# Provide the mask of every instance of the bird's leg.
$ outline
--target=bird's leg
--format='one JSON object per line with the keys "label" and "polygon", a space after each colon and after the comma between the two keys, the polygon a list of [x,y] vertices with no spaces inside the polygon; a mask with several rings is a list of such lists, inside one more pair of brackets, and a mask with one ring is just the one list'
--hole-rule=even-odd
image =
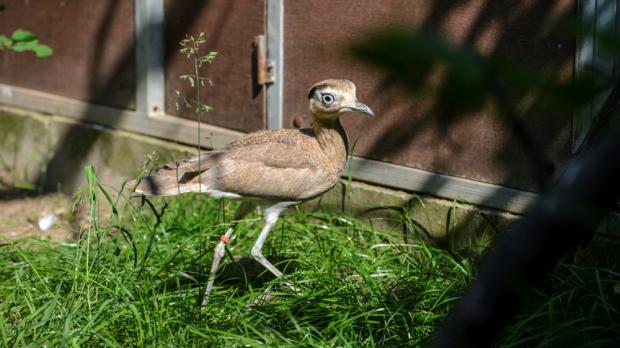
{"label": "bird's leg", "polygon": [[[265,223],[254,245],[251,250],[251,254],[254,259],[266,268],[277,277],[281,277],[283,273],[266,259],[262,253],[262,247],[271,229],[275,224],[281,212],[290,206],[299,203],[297,202],[281,202],[263,209]],[[295,291],[298,291],[290,282],[283,283]]]}
{"label": "bird's leg", "polygon": [[225,234],[221,236],[220,240],[214,250],[214,254],[208,282],[206,287],[201,305],[201,309],[204,309],[208,302],[216,276],[217,269],[221,260],[225,254],[225,246],[228,242],[233,232],[239,221],[252,211],[255,207],[254,203],[242,202],[240,206],[236,210],[234,216],[234,220],[231,226],[227,230]]}

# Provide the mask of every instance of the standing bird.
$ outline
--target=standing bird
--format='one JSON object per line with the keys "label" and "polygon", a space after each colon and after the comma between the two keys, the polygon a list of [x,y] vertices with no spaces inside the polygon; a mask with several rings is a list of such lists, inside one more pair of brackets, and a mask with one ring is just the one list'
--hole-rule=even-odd
{"label": "standing bird", "polygon": [[244,135],[221,149],[208,152],[163,166],[152,175],[144,177],[137,185],[135,181],[128,184],[137,193],[147,195],[175,195],[187,192],[201,192],[216,198],[238,199],[242,202],[235,212],[233,222],[216,246],[209,278],[202,302],[202,308],[207,304],[219,264],[225,253],[225,245],[229,240],[237,223],[257,206],[263,211],[265,223],[251,251],[251,256],[278,278],[283,274],[263,256],[261,249],[268,235],[282,211],[289,207],[321,195],[335,185],[343,173],[348,153],[348,137],[339,120],[342,113],[357,112],[375,116],[370,108],[356,99],[356,87],[351,81],[340,79],[329,79],[314,84],[309,91],[309,109],[313,122],[313,128],[299,129],[283,129],[258,131]]}

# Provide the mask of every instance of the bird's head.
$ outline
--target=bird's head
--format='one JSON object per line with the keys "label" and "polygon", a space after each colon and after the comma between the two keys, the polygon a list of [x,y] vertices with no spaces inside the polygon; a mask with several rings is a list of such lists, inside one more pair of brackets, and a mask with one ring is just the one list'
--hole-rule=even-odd
{"label": "bird's head", "polygon": [[368,106],[358,101],[356,97],[356,87],[351,81],[343,79],[330,79],[316,83],[310,88],[308,96],[310,113],[320,120],[324,120],[335,119],[344,113],[351,112],[359,112],[374,116],[374,114]]}

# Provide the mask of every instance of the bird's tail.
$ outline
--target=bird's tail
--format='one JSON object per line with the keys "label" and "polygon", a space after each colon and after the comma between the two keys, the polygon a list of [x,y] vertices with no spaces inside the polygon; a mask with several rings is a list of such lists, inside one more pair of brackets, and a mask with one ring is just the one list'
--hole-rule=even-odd
{"label": "bird's tail", "polygon": [[135,193],[149,196],[156,195],[166,196],[175,195],[185,192],[183,188],[183,184],[178,183],[178,181],[171,177],[156,175],[151,175],[142,178],[140,181],[136,180],[132,180],[126,184],[127,188],[134,191]]}
{"label": "bird's tail", "polygon": [[168,196],[188,192],[207,192],[209,185],[196,178],[215,165],[224,152],[222,151],[213,151],[203,153],[199,156],[194,156],[186,158],[182,160],[169,163],[160,168],[154,173],[139,180],[130,181],[127,186],[130,190],[134,190],[136,193],[146,195],[161,195]]}

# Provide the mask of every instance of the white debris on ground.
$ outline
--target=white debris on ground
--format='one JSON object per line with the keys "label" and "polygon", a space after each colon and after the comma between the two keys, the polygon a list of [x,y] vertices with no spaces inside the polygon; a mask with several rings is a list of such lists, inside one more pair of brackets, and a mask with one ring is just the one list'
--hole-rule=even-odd
{"label": "white debris on ground", "polygon": [[54,223],[58,220],[58,214],[54,213],[48,213],[40,218],[38,222],[38,226],[41,231],[46,231],[52,227]]}

